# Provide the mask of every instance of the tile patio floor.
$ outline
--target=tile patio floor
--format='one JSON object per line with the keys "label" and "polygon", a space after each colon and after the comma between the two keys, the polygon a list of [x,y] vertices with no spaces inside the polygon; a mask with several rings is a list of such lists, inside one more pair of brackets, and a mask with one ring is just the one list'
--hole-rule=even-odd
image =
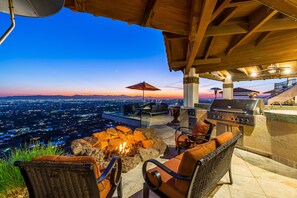
{"label": "tile patio floor", "polygon": [[[266,198],[264,197],[273,198],[297,198],[297,170],[274,161],[268,158],[239,149],[235,149],[232,160],[233,185],[223,184],[228,181],[228,177],[226,176],[221,180],[220,184],[212,193],[209,197],[222,198]],[[143,181],[141,170],[143,164],[139,164],[138,166],[127,173],[123,174],[123,192],[125,198],[138,198],[142,197],[142,188],[144,180]],[[169,116],[154,116],[152,118],[150,127],[155,129],[155,133],[159,136],[163,138],[170,148],[173,148],[174,144],[174,129],[165,125],[173,119]],[[164,162],[168,159],[158,158],[159,162]],[[150,192],[150,197],[158,197],[152,192]],[[175,154],[174,149],[169,149],[172,151],[168,154]]]}

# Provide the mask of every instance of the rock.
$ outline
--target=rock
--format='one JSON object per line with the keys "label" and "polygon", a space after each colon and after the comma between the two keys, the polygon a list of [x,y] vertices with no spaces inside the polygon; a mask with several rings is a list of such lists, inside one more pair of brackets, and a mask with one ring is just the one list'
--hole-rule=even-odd
{"label": "rock", "polygon": [[163,154],[165,151],[167,147],[167,145],[163,140],[162,138],[158,137],[157,136],[154,140],[155,144],[154,142],[153,148],[157,149],[160,153],[161,154]]}
{"label": "rock", "polygon": [[96,144],[98,140],[96,137],[92,136],[88,137],[84,137],[83,140],[84,140],[91,144],[92,145]]}
{"label": "rock", "polygon": [[134,168],[141,162],[141,159],[139,155],[135,155],[134,157],[124,157],[120,158],[122,159],[122,166],[123,164],[122,168],[123,168],[122,172],[125,173]]}
{"label": "rock", "polygon": [[107,162],[104,160],[105,156],[102,150],[98,148],[91,148],[87,149],[87,150],[85,154],[87,156],[91,156],[95,157],[98,164],[100,168],[103,168],[107,166],[108,162]]}
{"label": "rock", "polygon": [[160,153],[157,149],[153,148],[146,149],[142,148],[139,149],[139,154],[142,161],[145,161],[149,159],[157,158],[160,154]]}
{"label": "rock", "polygon": [[81,139],[77,139],[77,140],[72,141],[71,146],[72,151],[74,155],[85,155],[88,149],[93,147],[92,146],[89,142],[88,142],[85,140]]}
{"label": "rock", "polygon": [[118,137],[118,134],[116,129],[114,128],[109,128],[105,131],[112,136],[114,136]]}
{"label": "rock", "polygon": [[155,139],[157,137],[154,132],[154,129],[148,128],[138,128],[134,130],[136,130],[141,131],[147,138],[148,139]]}

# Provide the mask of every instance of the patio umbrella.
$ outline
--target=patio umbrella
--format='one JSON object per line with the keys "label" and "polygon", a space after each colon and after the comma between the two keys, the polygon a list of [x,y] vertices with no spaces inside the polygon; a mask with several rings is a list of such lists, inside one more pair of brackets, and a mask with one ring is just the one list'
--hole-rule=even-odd
{"label": "patio umbrella", "polygon": [[221,88],[215,87],[214,87],[209,90],[214,90],[215,98],[217,98],[217,93],[220,89],[221,91]]}
{"label": "patio umbrella", "polygon": [[144,91],[154,91],[161,90],[149,84],[144,81],[143,82],[133,85],[126,87],[126,88],[138,90],[142,90],[143,92],[143,102],[144,100]]}

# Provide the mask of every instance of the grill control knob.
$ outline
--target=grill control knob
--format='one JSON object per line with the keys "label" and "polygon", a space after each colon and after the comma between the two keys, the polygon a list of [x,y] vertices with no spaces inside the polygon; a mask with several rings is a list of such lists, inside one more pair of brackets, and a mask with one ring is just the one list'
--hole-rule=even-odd
{"label": "grill control knob", "polygon": [[239,118],[234,119],[237,121],[239,121]]}
{"label": "grill control knob", "polygon": [[246,121],[248,124],[249,120],[250,119],[245,119],[245,123]]}
{"label": "grill control knob", "polygon": [[214,118],[217,116],[213,115],[211,116]]}
{"label": "grill control knob", "polygon": [[234,117],[231,117],[232,122],[234,119]]}
{"label": "grill control knob", "polygon": [[224,116],[221,116],[221,119],[224,119]]}
{"label": "grill control knob", "polygon": [[218,118],[220,118],[219,114],[217,117]]}
{"label": "grill control knob", "polygon": [[245,120],[241,118],[240,121],[243,122]]}

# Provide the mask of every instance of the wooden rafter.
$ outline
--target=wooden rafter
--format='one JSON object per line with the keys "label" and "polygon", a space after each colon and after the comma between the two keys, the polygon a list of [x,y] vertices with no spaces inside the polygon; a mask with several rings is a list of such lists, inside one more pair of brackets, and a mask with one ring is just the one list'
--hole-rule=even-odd
{"label": "wooden rafter", "polygon": [[225,75],[220,71],[216,71],[216,73],[218,73],[221,77],[225,77]]}
{"label": "wooden rafter", "polygon": [[264,40],[268,38],[271,33],[271,31],[267,31],[267,32],[260,33],[262,34],[257,38],[255,42],[255,46],[257,46],[261,45],[261,42],[262,44]]}
{"label": "wooden rafter", "polygon": [[227,7],[231,1],[232,0],[225,0],[225,2],[224,0],[222,4],[221,2],[221,5],[213,12],[211,20],[212,21]]}
{"label": "wooden rafter", "polygon": [[168,40],[168,39],[166,35],[166,34],[163,33],[163,37],[165,44],[167,58],[169,67],[169,70],[172,71],[172,67],[171,62],[172,58],[171,57],[171,50],[170,52],[171,48],[171,44],[170,42],[172,41]]}
{"label": "wooden rafter", "polygon": [[249,76],[249,75],[248,71],[244,68],[237,68],[237,70],[243,73],[247,76]]}
{"label": "wooden rafter", "polygon": [[[221,58],[210,58],[208,59],[198,59],[194,60],[193,65],[205,65],[210,64],[219,63],[221,62]],[[172,67],[179,67],[184,66],[186,65],[186,61],[172,61],[171,64]]]}
{"label": "wooden rafter", "polygon": [[148,0],[147,3],[145,11],[140,25],[143,26],[148,26],[150,25],[150,21],[155,8],[156,8],[159,1],[157,0]]}
{"label": "wooden rafter", "polygon": [[225,53],[228,54],[234,50],[235,48],[241,44],[254,33],[255,33],[255,31],[265,23],[272,17],[277,13],[277,11],[272,9],[267,8],[266,6],[263,6],[257,10],[256,13],[251,16],[250,19],[251,22],[249,26],[249,31],[248,33],[244,35],[234,39],[231,43],[227,49]]}
{"label": "wooden rafter", "polygon": [[[213,25],[208,27],[206,33],[205,32],[205,37],[214,36],[235,35],[233,34],[247,34],[249,31],[249,27],[247,23],[243,23],[239,24],[232,24],[228,25],[216,26]],[[255,30],[254,29],[254,33],[257,32],[263,32],[272,31],[283,30],[296,29],[297,27],[297,21],[292,20],[291,18],[284,18],[282,19],[274,19],[270,21],[269,21],[262,26]]]}
{"label": "wooden rafter", "polygon": [[287,15],[294,18],[296,21],[297,19],[297,1],[291,0],[292,1],[284,0],[257,0],[268,7],[278,10],[278,11]]}
{"label": "wooden rafter", "polygon": [[[223,24],[227,22],[230,18],[232,18],[236,12],[236,11],[238,7],[232,7],[227,9],[226,10],[223,14],[222,14],[220,18],[217,22],[217,24],[218,26]],[[204,57],[206,59],[208,58],[210,51],[214,43],[214,37],[211,37],[208,43],[208,47],[207,45],[206,50]]]}
{"label": "wooden rafter", "polygon": [[[196,18],[191,20],[195,22],[197,18],[198,20],[198,24],[196,29],[196,24],[192,23],[191,24],[191,31],[190,31],[188,47],[186,62],[185,73],[187,74],[192,66],[202,41],[208,25],[211,19],[212,14],[214,9],[217,2],[217,0],[203,0],[203,2],[201,12],[198,16],[194,14],[199,14],[192,10],[192,17]],[[200,1],[196,0],[193,0],[194,5],[199,5]],[[192,32],[194,32],[194,36],[193,37]],[[194,40],[190,40],[193,39],[194,37]]]}
{"label": "wooden rafter", "polygon": [[222,81],[226,78],[218,76],[207,73],[201,73],[200,72],[199,77],[210,79],[220,81]]}

